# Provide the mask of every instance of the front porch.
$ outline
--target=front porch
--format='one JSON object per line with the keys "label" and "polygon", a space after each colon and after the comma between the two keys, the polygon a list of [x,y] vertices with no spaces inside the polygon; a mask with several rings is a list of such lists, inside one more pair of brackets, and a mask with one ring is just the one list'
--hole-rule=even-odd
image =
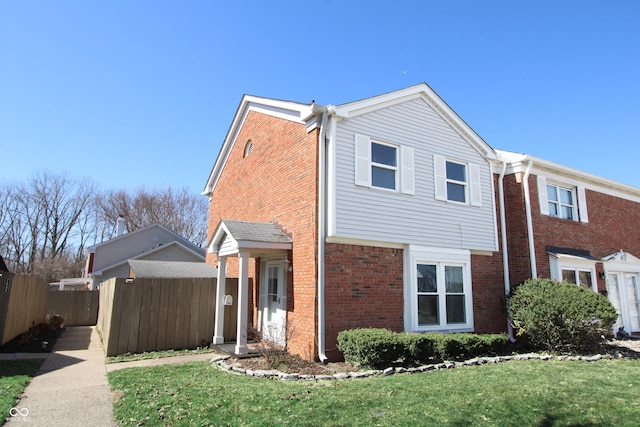
{"label": "front porch", "polygon": [[[251,353],[256,348],[248,343],[249,293],[249,259],[261,259],[261,265],[264,270],[261,274],[260,282],[256,284],[260,292],[258,308],[258,323],[255,328],[262,333],[262,338],[280,344],[285,337],[277,332],[286,329],[286,270],[289,263],[287,256],[292,247],[292,241],[275,224],[222,220],[218,225],[208,248],[210,253],[218,253],[218,273],[216,299],[216,308],[213,343],[224,351],[233,347],[229,354],[242,355]],[[227,261],[229,257],[238,257],[237,329],[235,345],[225,342],[224,329],[225,312],[224,308],[226,296],[224,290],[227,271]]]}

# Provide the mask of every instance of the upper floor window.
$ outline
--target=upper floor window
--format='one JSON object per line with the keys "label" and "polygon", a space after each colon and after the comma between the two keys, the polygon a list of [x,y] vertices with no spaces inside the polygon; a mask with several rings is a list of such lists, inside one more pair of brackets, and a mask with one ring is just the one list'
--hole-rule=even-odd
{"label": "upper floor window", "polygon": [[413,148],[372,139],[368,136],[356,134],[355,139],[355,185],[389,190],[406,194],[415,194]]}
{"label": "upper floor window", "polygon": [[569,186],[547,181],[546,177],[542,176],[537,176],[540,210],[542,214],[554,217],[587,223],[588,218],[585,187],[576,186]]}
{"label": "upper floor window", "polygon": [[577,209],[575,203],[576,198],[575,197],[574,190],[553,184],[547,184],[547,193],[549,216],[558,217],[565,219],[577,220]]}
{"label": "upper floor window", "polygon": [[447,192],[447,200],[466,203],[467,199],[467,178],[466,165],[459,163],[448,161],[446,161],[446,170]]}
{"label": "upper floor window", "polygon": [[443,155],[434,154],[434,161],[435,197],[438,200],[448,201],[478,206],[482,205],[480,165],[473,163],[465,163],[446,159]]}
{"label": "upper floor window", "polygon": [[397,172],[397,167],[398,163],[397,158],[397,148],[391,145],[375,142],[371,142],[371,182],[372,186],[387,189],[396,190]]}

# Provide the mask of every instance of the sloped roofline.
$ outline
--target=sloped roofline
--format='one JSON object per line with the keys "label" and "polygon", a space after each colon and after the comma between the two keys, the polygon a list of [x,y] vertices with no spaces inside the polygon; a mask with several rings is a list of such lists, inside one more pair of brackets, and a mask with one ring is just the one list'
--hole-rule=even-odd
{"label": "sloped roofline", "polygon": [[479,152],[484,157],[488,159],[495,159],[497,156],[495,150],[487,143],[430,87],[425,83],[420,83],[403,89],[340,105],[333,107],[328,107],[337,117],[347,119],[363,114],[413,99],[417,98],[421,98],[429,105],[459,134]]}
{"label": "sloped roofline", "polygon": [[131,232],[125,233],[121,235],[98,244],[92,246],[88,248],[88,251],[94,253],[97,248],[106,246],[131,237],[135,237],[136,235],[148,230],[152,228],[158,228],[162,229],[175,236],[175,238],[186,244],[182,246],[185,246],[195,253],[204,255],[206,253],[205,250],[192,243],[183,237],[179,235],[171,230],[165,227],[159,223],[153,223],[153,224],[137,229]]}
{"label": "sloped roofline", "polygon": [[563,165],[543,159],[527,154],[513,152],[502,150],[496,150],[500,160],[505,160],[508,164],[508,173],[520,172],[525,170],[529,162],[532,162],[533,173],[540,172],[554,173],[568,178],[588,184],[603,191],[605,190],[613,190],[608,194],[628,198],[635,201],[640,201],[640,188],[629,185]]}
{"label": "sloped roofline", "polygon": [[314,111],[322,111],[323,107],[313,103],[309,104],[305,104],[296,102],[255,96],[245,94],[242,98],[234,116],[203,191],[202,195],[209,195],[212,193],[226,162],[247,115],[251,111],[256,111],[276,117],[302,124],[306,122],[306,118],[313,114]]}
{"label": "sloped roofline", "polygon": [[[150,250],[141,253],[133,257],[128,258],[124,260],[103,268],[99,270],[91,272],[90,274],[96,276],[102,276],[104,271],[113,269],[125,264],[127,264],[129,260],[137,260],[141,258],[145,257],[151,254],[162,251],[171,246],[176,245],[180,247],[189,253],[201,258],[204,263],[206,256],[200,251],[202,250],[195,251],[184,245],[180,242],[176,241],[172,241],[172,242],[165,244],[160,245]],[[165,262],[171,262],[170,260]]]}

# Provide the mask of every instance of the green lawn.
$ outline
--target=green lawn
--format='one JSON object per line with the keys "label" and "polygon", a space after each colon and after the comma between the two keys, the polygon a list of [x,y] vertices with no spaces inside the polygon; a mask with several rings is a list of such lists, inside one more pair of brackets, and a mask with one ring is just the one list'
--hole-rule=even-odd
{"label": "green lawn", "polygon": [[487,426],[636,426],[640,421],[640,361],[622,360],[605,360],[597,362],[515,361],[489,365],[466,367],[428,373],[318,382],[300,381],[291,382],[234,375],[215,370],[203,362],[184,365],[126,369],[109,373],[109,381],[118,398],[114,406],[116,419],[122,425],[260,426],[292,425],[299,426],[416,426],[420,425]]}
{"label": "green lawn", "polygon": [[35,359],[31,360],[20,360],[0,361],[0,415],[0,426],[10,416],[9,411],[15,406],[18,399],[30,381],[44,361],[44,359]]}

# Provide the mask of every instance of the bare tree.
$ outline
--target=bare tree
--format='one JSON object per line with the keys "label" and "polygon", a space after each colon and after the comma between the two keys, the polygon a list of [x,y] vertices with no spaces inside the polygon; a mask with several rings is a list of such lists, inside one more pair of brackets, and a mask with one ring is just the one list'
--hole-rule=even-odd
{"label": "bare tree", "polygon": [[190,193],[186,188],[175,190],[170,187],[162,190],[148,190],[140,187],[135,193],[130,193],[123,190],[109,192],[100,199],[99,205],[105,222],[110,221],[113,226],[112,230],[115,230],[115,219],[119,216],[123,216],[125,220],[125,229],[129,232],[155,223],[159,223],[198,246],[204,246],[206,235],[208,204],[206,199],[199,195]]}
{"label": "bare tree", "polygon": [[116,217],[122,214],[125,218],[125,229],[132,231],[157,222],[199,246],[204,246],[206,235],[207,213],[207,200],[199,195],[192,195],[186,188],[181,190],[168,189],[149,191],[142,188],[133,193],[122,190],[98,193],[90,180],[71,179],[67,174],[55,174],[48,171],[36,173],[27,183],[0,183],[0,251],[12,271],[34,273],[41,275],[51,281],[66,277],[77,276],[84,264],[85,252],[88,247],[114,237]]}
{"label": "bare tree", "polygon": [[46,171],[35,174],[27,184],[12,184],[0,200],[4,205],[7,213],[0,224],[0,247],[6,253],[12,267],[15,271],[41,274],[49,280],[53,280],[78,274],[78,268],[91,235],[88,231],[91,226],[86,218],[95,217],[94,209],[95,191],[93,184],[86,180],[74,180],[63,174],[58,175]]}

